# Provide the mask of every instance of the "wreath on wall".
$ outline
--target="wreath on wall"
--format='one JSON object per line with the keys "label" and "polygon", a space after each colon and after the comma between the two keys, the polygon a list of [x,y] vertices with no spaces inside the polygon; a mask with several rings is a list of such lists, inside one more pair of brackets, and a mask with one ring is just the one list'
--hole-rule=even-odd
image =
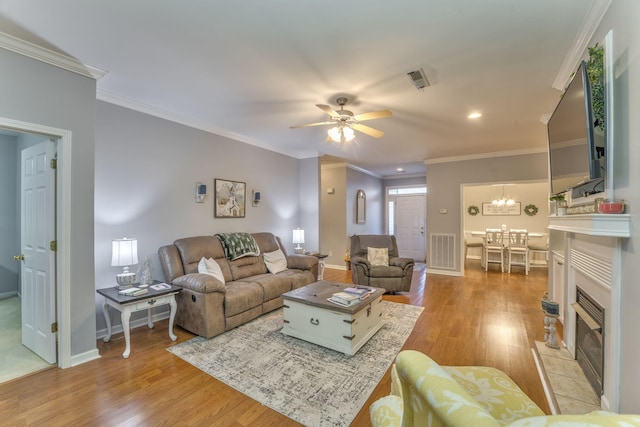
{"label": "wreath on wall", "polygon": [[467,211],[469,215],[474,216],[478,215],[479,211],[479,209],[477,206],[473,205],[469,206]]}
{"label": "wreath on wall", "polygon": [[534,216],[537,214],[538,210],[538,209],[535,205],[531,204],[524,206],[524,211],[526,215],[530,216]]}

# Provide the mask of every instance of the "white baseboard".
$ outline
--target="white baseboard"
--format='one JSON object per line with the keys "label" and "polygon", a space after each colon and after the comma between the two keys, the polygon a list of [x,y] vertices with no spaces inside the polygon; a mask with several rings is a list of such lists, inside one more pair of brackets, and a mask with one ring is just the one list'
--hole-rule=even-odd
{"label": "white baseboard", "polygon": [[335,265],[327,264],[326,263],[325,268],[328,268],[333,269],[346,271],[347,269],[346,265]]}
{"label": "white baseboard", "polygon": [[97,348],[80,354],[71,356],[71,363],[70,367],[72,367],[100,358],[100,355]]}
{"label": "white baseboard", "polygon": [[433,269],[427,268],[427,273],[431,274],[435,274],[453,276],[463,276],[462,272],[458,271],[446,270]]}
{"label": "white baseboard", "polygon": [[4,299],[8,298],[13,297],[13,296],[18,294],[17,291],[9,291],[11,292],[6,292],[0,293],[0,299]]}

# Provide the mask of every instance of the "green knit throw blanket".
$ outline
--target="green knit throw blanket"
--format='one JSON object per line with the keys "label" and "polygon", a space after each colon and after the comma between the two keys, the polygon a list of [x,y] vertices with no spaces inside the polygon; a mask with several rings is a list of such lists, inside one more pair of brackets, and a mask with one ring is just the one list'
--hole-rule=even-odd
{"label": "green knit throw blanket", "polygon": [[233,260],[247,256],[258,256],[260,252],[256,242],[252,235],[249,233],[219,233],[215,235],[220,241],[223,247],[226,259]]}

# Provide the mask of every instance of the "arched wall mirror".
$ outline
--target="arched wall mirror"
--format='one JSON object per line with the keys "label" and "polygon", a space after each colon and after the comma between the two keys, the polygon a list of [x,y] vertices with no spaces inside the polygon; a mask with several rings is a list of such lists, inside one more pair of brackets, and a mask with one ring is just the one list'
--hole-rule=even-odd
{"label": "arched wall mirror", "polygon": [[356,223],[360,224],[364,224],[366,221],[366,195],[363,189],[358,189],[356,196]]}

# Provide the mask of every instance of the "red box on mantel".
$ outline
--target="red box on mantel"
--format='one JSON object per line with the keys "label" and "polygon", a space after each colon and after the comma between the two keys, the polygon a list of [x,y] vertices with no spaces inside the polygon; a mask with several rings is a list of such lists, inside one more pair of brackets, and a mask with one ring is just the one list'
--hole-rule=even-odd
{"label": "red box on mantel", "polygon": [[625,206],[624,201],[620,200],[604,200],[598,204],[598,212],[604,214],[620,214],[624,212]]}

